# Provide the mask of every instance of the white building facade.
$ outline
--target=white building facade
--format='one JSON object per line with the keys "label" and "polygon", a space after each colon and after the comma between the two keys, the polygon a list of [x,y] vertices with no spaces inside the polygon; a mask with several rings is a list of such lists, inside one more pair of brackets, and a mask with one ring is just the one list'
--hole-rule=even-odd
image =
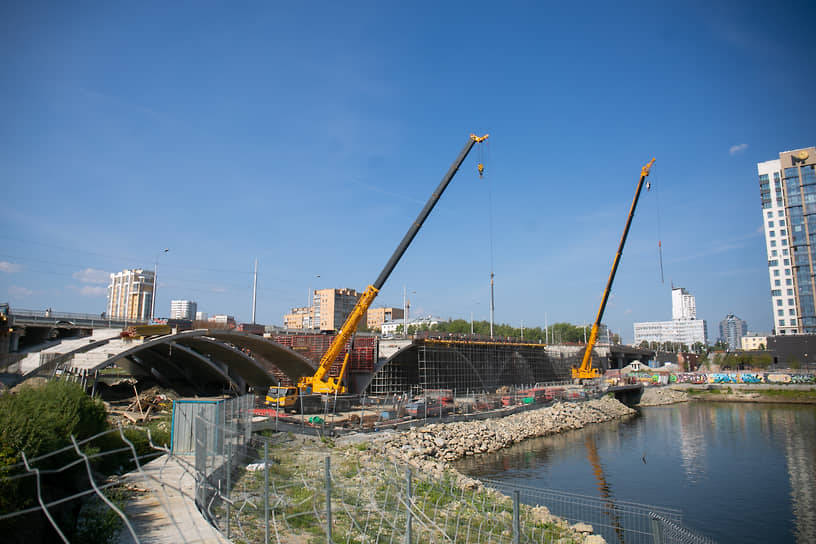
{"label": "white building facade", "polygon": [[643,341],[649,342],[679,344],[685,344],[690,348],[698,342],[708,346],[707,327],[706,321],[696,319],[696,299],[686,289],[678,287],[672,287],[672,321],[666,321],[634,323],[634,343],[637,347]]}
{"label": "white building facade", "polygon": [[634,345],[639,345],[642,341],[662,343],[685,344],[690,347],[699,342],[707,346],[707,325],[705,320],[677,320],[657,322],[646,322],[634,323]]}
{"label": "white building facade", "polygon": [[779,153],[779,159],[758,163],[757,168],[759,179],[763,226],[766,242],[774,332],[780,335],[816,332],[816,311],[814,300],[816,288],[813,259],[811,255],[811,240],[816,238],[816,148],[812,147],[791,151]]}
{"label": "white building facade", "polygon": [[685,319],[696,319],[696,304],[695,297],[688,292],[685,288],[677,287],[672,287],[672,320]]}
{"label": "white building facade", "polygon": [[186,300],[171,300],[171,308],[170,319],[176,319],[193,320],[196,318],[197,310],[197,302]]}
{"label": "white building facade", "polygon": [[154,272],[141,269],[131,269],[110,275],[110,283],[107,289],[107,315],[114,318],[145,321],[151,318],[154,288]]}

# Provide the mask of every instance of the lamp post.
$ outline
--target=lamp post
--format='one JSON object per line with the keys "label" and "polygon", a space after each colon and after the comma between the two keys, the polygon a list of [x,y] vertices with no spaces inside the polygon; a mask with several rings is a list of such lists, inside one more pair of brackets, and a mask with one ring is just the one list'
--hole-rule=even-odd
{"label": "lamp post", "polygon": [[150,318],[151,322],[154,318],[154,312],[157,301],[157,295],[158,281],[157,270],[159,257],[164,253],[169,252],[169,249],[164,249],[157,254],[154,263],[154,275],[153,298],[151,308]]}

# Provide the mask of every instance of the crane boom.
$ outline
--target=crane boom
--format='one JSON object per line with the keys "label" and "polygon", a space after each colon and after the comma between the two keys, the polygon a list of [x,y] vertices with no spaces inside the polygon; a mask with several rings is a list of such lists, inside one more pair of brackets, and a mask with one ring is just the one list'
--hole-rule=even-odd
{"label": "crane boom", "polygon": [[[300,378],[297,385],[300,392],[327,393],[344,393],[347,389],[342,385],[343,371],[339,377],[326,377],[330,368],[355,331],[384,284],[409,246],[448,185],[474,145],[488,139],[488,134],[481,137],[471,134],[463,148],[413,223],[373,284],[368,286],[339,331],[329,348],[324,354],[314,375]],[[344,372],[347,364],[347,360],[342,367]]]}
{"label": "crane boom", "polygon": [[573,379],[590,379],[598,377],[598,369],[592,366],[591,356],[592,350],[597,340],[598,332],[614,279],[620,261],[627,236],[643,184],[656,158],[652,158],[650,162],[642,167],[641,175],[636,190],[625,225],[623,232],[613,264],[611,272],[606,285],[596,319],[593,325],[580,368],[572,368],[572,375]]}

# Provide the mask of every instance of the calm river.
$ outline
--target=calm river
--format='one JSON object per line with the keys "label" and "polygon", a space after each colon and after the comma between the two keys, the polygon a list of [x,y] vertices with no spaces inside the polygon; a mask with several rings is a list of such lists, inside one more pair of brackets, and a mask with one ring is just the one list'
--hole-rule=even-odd
{"label": "calm river", "polygon": [[600,497],[599,485],[588,457],[593,448],[597,453],[609,493],[614,499],[680,509],[683,517],[682,524],[719,542],[793,543],[816,542],[816,405],[752,404],[691,402],[667,406],[642,408],[640,416],[621,422],[601,424],[555,436],[531,440],[500,452],[462,460],[455,466],[464,473],[537,488],[559,490]]}

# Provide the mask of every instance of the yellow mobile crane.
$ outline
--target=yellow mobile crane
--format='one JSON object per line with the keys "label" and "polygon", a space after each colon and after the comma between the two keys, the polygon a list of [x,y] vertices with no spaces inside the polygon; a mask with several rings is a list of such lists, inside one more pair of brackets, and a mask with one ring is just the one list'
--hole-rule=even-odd
{"label": "yellow mobile crane", "polygon": [[598,332],[614,278],[617,270],[634,213],[644,181],[648,175],[655,160],[654,157],[649,163],[642,167],[641,174],[625,226],[602,299],[595,322],[593,324],[581,365],[579,368],[572,367],[572,378],[580,380],[597,378],[599,375],[598,369],[593,367],[591,357],[593,348],[597,340]]}
{"label": "yellow mobile crane", "polygon": [[[342,383],[349,360],[350,348],[346,354],[339,376],[335,377],[328,376],[329,369],[356,331],[360,322],[364,317],[385,282],[408,247],[474,145],[482,142],[489,138],[487,134],[481,137],[471,134],[462,150],[407,232],[397,248],[373,284],[369,285],[344,323],[329,348],[322,356],[317,369],[313,375],[301,377],[296,384],[298,396],[313,394],[333,395],[346,393],[347,389]],[[282,407],[293,405],[296,401],[290,391],[288,395],[282,394],[278,387],[275,397],[267,397],[267,403]],[[479,163],[479,173],[483,172],[483,165]]]}

